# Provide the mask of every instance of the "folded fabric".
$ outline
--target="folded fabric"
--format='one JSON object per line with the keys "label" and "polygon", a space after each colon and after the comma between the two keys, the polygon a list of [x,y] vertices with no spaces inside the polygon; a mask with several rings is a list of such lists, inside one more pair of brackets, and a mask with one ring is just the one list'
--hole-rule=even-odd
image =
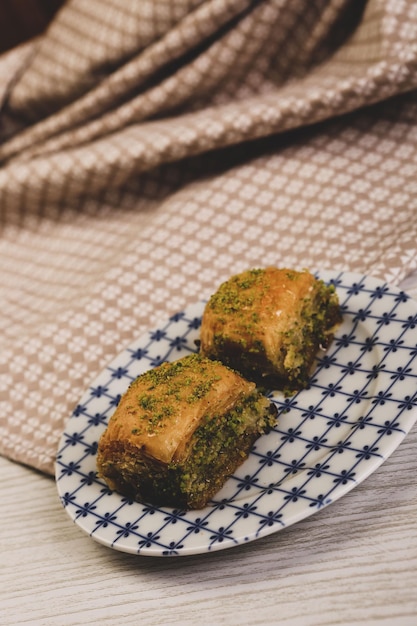
{"label": "folded fabric", "polygon": [[67,0],[44,35],[0,57],[0,220],[0,453],[51,474],[58,440],[71,411],[95,375],[130,341],[191,302],[208,297],[223,279],[246,268],[270,265],[362,271],[396,284],[417,267],[417,12],[414,3],[385,0],[256,0],[112,1],[108,0]]}

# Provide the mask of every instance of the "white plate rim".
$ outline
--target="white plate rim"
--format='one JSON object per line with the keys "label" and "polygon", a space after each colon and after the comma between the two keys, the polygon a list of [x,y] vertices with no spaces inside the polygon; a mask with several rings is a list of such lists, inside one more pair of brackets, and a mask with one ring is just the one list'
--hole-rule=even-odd
{"label": "white plate rim", "polygon": [[[357,468],[361,471],[352,477],[340,470],[335,488],[321,501],[316,495],[310,499],[316,501],[313,507],[308,501],[308,491],[297,498],[303,473],[314,470],[311,465],[290,470],[283,481],[259,489],[248,480],[249,495],[228,501],[215,498],[212,505],[200,511],[184,512],[129,502],[118,494],[112,493],[92,474],[91,465],[94,455],[94,441],[86,454],[83,439],[78,440],[70,430],[75,425],[80,426],[79,407],[96,402],[99,416],[103,406],[108,419],[111,413],[109,399],[91,395],[91,391],[99,387],[106,373],[114,372],[128,355],[150,344],[150,338],[167,326],[162,323],[127,346],[96,378],[89,386],[68,421],[59,443],[55,466],[56,485],[61,502],[73,522],[96,541],[119,551],[149,556],[182,556],[211,552],[237,546],[281,530],[321,510],[337,500],[360,484],[380,466],[397,448],[417,419],[417,393],[411,386],[417,379],[416,341],[413,346],[403,346],[394,333],[394,339],[398,346],[385,346],[384,367],[390,359],[397,362],[399,354],[408,357],[407,366],[397,365],[401,370],[401,390],[410,391],[404,398],[405,407],[387,422],[393,426],[388,436],[380,436],[378,452],[370,452],[365,464],[360,458]],[[372,276],[351,272],[322,270],[315,273],[320,278],[335,285],[343,302],[355,300],[355,290],[358,297],[372,293],[374,307],[388,300],[396,303],[389,314],[361,311],[358,305],[349,313],[345,312],[344,318],[365,316],[358,322],[374,328],[374,332],[392,323],[398,325],[408,313],[409,333],[417,335],[412,324],[417,323],[417,304],[402,291]],[[169,320],[198,319],[205,303],[199,302],[172,316]],[[273,396],[281,410],[315,388],[314,381],[312,387],[289,399]],[[92,502],[109,502],[109,498],[115,500],[107,519],[93,507]],[[266,510],[279,500],[278,496],[286,501],[279,515],[268,517]],[[365,399],[378,404],[384,403],[385,387],[376,385],[374,396]],[[178,352],[174,346],[167,358],[178,358],[191,348],[185,343]],[[321,368],[331,368],[332,346],[321,362]],[[191,528],[178,540],[174,531],[178,526]],[[168,527],[173,531],[172,540],[159,540],[157,532],[169,534]],[[198,337],[198,327],[187,330],[191,342]],[[101,421],[92,428],[98,437],[105,426]],[[381,363],[376,363],[375,381],[384,372]],[[359,424],[351,426],[356,433],[370,425]],[[231,477],[227,483],[242,484],[242,478]],[[339,347],[344,338],[337,335],[333,346]],[[252,462],[258,453],[256,444],[250,456]],[[404,311],[400,320],[394,319],[400,307]],[[332,478],[332,472],[327,470],[326,476],[327,484]],[[256,511],[260,503],[264,510],[260,516]],[[338,401],[340,390],[331,390]],[[389,363],[389,373],[395,372],[395,367]],[[265,455],[260,453],[261,462],[265,462]],[[149,368],[142,363],[141,372]],[[332,445],[333,459],[337,457]],[[257,516],[261,526],[256,526]],[[346,446],[342,452],[350,452]],[[82,499],[77,498],[82,491]],[[115,515],[117,521],[110,519]]]}

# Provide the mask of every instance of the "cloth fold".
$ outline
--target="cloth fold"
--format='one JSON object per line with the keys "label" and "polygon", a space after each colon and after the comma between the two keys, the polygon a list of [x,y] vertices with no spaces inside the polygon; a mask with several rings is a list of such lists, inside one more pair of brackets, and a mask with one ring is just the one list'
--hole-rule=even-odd
{"label": "cloth fold", "polygon": [[56,445],[67,418],[86,387],[107,362],[138,335],[191,302],[207,297],[228,275],[252,266],[278,265],[362,271],[397,284],[417,267],[417,158],[417,12],[414,3],[389,0],[183,0],[174,3],[158,0],[119,3],[114,0],[68,0],[43,36],[0,57],[0,212],[2,228],[0,247],[0,453],[52,474]]}

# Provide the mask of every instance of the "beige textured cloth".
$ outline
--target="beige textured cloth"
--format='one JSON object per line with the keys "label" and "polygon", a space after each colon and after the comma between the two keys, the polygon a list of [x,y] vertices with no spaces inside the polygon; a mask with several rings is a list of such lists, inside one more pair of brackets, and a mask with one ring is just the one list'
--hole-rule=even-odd
{"label": "beige textured cloth", "polygon": [[0,453],[51,474],[58,440],[65,423],[87,386],[105,365],[132,340],[187,305],[207,296],[229,275],[246,268],[269,265],[362,271],[396,284],[417,267],[417,3],[410,0],[135,0],[68,0],[43,37],[0,57],[0,217]]}

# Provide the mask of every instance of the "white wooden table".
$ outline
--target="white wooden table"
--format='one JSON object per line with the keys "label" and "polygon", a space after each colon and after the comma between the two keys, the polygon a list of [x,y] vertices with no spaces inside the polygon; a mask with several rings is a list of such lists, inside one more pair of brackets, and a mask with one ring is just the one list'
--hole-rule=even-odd
{"label": "white wooden table", "polygon": [[[171,624],[186,625],[283,624],[289,626],[364,625],[417,626],[417,424],[397,450],[373,475],[343,498],[304,521],[263,539],[232,549],[197,556],[170,558],[155,558],[129,555],[111,550],[93,541],[71,522],[59,501],[54,480],[0,457],[1,484],[0,491],[0,624],[6,626],[39,625],[58,626],[94,624],[141,625]],[[406,285],[408,291],[417,299],[417,277]]]}

